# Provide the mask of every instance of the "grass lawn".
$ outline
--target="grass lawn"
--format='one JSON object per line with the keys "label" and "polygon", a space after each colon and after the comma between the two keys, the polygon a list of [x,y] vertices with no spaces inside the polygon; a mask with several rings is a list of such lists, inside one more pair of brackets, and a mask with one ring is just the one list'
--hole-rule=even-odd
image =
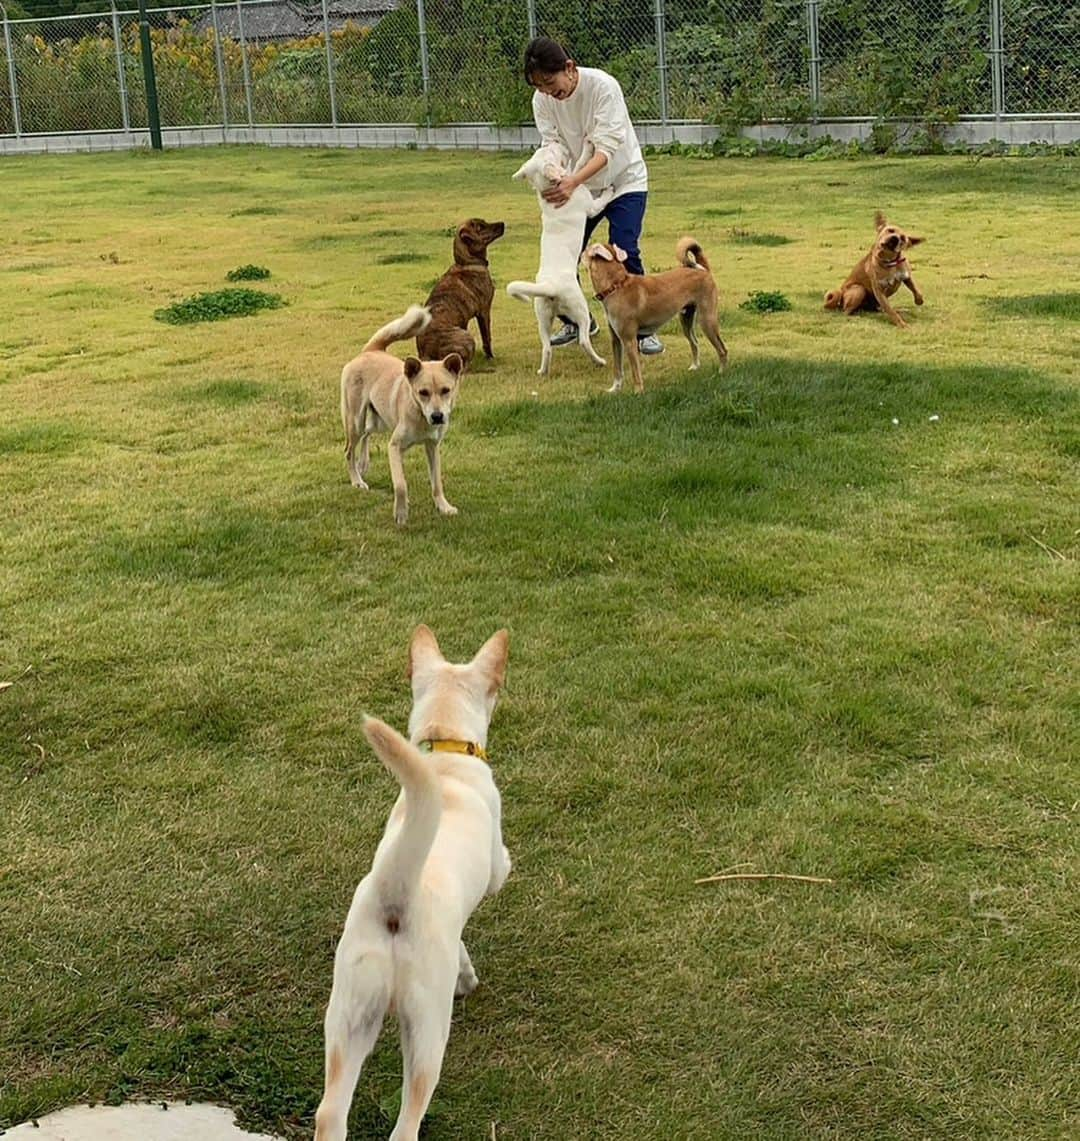
{"label": "grass lawn", "polygon": [[[1080,557],[1080,257],[1077,159],[796,161],[655,159],[643,254],[650,270],[670,267],[679,235],[695,234],[714,264],[731,367],[721,375],[705,340],[699,375],[675,326],[664,356],[646,360],[646,396],[605,396],[610,377],[576,349],[561,349],[543,383],[533,313],[501,288],[538,264],[536,198],[509,178],[521,156],[245,149],[2,160],[0,283],[0,682],[0,822],[0,1128],[68,1103],[172,1095],[231,1103],[251,1126],[304,1137],[321,1092],[322,1024],[335,940],[397,790],[359,733],[364,710],[405,726],[407,638],[422,619],[459,661],[502,624],[511,630],[511,676],[489,740],[515,872],[466,932],[482,987],[457,1009],[428,1139],[497,1139],[1066,1138],[1080,1130],[1078,561]],[[370,494],[349,487],[338,410],[339,369],[377,327],[423,297],[450,261],[451,228],[471,214],[508,223],[492,250],[495,364],[478,357],[442,454],[447,494],[461,514],[439,519],[428,496],[421,449],[407,457],[413,511],[406,529],[394,528],[384,442],[373,453]],[[897,296],[912,329],[822,311],[821,298],[870,246],[875,208],[927,240],[910,259],[927,305]],[[154,309],[224,286],[230,269],[264,265],[287,306],[250,317],[176,327],[152,320]],[[381,1138],[401,1066],[390,1026],[360,1081],[350,1137]],[[695,885],[694,879],[728,869],[830,877]],[[762,315],[737,308],[752,290],[785,292],[794,309]]]}

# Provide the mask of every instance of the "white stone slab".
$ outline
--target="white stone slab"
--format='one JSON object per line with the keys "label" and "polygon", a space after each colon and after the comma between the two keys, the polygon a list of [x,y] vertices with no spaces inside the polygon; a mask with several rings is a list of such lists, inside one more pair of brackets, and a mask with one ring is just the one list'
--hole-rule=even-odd
{"label": "white stone slab", "polygon": [[233,1110],[205,1104],[166,1103],[167,1109],[162,1109],[162,1103],[148,1104],[126,1104],[121,1106],[71,1107],[38,1119],[36,1123],[27,1122],[6,1131],[3,1141],[280,1141],[270,1135],[249,1133],[235,1125]]}

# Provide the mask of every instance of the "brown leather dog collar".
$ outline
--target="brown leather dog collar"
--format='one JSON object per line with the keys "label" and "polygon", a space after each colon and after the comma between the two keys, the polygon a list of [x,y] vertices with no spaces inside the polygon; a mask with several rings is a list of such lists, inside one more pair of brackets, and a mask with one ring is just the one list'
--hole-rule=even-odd
{"label": "brown leather dog collar", "polygon": [[602,302],[610,295],[626,284],[631,279],[628,273],[625,277],[601,292],[594,294],[595,299]]}

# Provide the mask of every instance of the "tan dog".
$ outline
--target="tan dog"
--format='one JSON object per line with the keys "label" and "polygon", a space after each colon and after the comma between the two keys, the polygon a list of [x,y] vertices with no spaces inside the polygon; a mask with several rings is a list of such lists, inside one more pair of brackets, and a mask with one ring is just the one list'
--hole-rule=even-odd
{"label": "tan dog", "polygon": [[895,226],[888,224],[883,213],[879,210],[874,217],[877,233],[872,249],[855,267],[839,289],[826,292],[824,303],[825,309],[841,309],[849,316],[860,310],[882,310],[898,328],[908,328],[906,323],[888,300],[902,284],[911,290],[916,305],[921,306],[925,300],[912,278],[905,254],[907,249],[922,242],[924,238],[908,235]]}
{"label": "tan dog", "polygon": [[413,703],[407,741],[383,722],[367,717],[363,728],[371,747],[402,786],[370,869],[356,889],[335,958],[333,985],[325,1018],[326,1088],[316,1115],[315,1141],[345,1141],[349,1109],[362,1066],[373,1048],[387,1012],[397,1013],[404,1064],[401,1109],[390,1141],[414,1141],[439,1078],[450,1029],[453,998],[471,993],[479,983],[461,935],[468,917],[484,896],[500,891],[512,867],[502,839],[500,797],[485,757],[488,726],[507,670],[508,636],[504,629],[491,636],[469,664],[447,663],[431,630],[422,624],[414,631],[409,651]]}
{"label": "tan dog", "polygon": [[475,351],[475,342],[467,328],[470,320],[476,318],[485,355],[492,359],[490,315],[494,289],[486,255],[488,246],[504,234],[505,224],[472,217],[457,229],[453,247],[455,263],[435,285],[425,304],[431,313],[431,322],[416,339],[419,355],[425,359],[439,359],[452,352],[459,353],[467,370]]}
{"label": "tan dog", "polygon": [[618,392],[623,384],[623,355],[627,356],[637,393],[644,391],[637,336],[652,333],[678,313],[692,353],[692,369],[699,368],[700,358],[694,325],[696,317],[717,353],[721,368],[727,364],[727,350],[719,334],[717,315],[717,288],[702,248],[693,237],[684,236],[677,244],[677,257],[682,264],[680,268],[653,275],[632,275],[625,268],[626,253],[614,244],[591,244],[583,254],[597,298],[603,305],[612,336],[614,381],[609,391]]}
{"label": "tan dog", "polygon": [[[385,351],[388,344],[417,335],[427,326],[431,316],[425,308],[413,305],[402,317],[384,326],[367,342],[360,354],[344,367],[341,378],[341,414],[346,436],[345,455],[352,485],[366,490],[370,436],[375,431],[390,431],[388,457],[394,491],[394,512],[396,524],[404,526],[408,515],[408,496],[403,463],[404,453],[416,444],[424,444],[435,505],[441,515],[455,515],[458,510],[446,500],[442,485],[439,446],[448,427],[463,368],[462,356],[453,351],[440,361],[422,361],[410,356],[404,362]],[[354,454],[359,443],[359,458]]]}

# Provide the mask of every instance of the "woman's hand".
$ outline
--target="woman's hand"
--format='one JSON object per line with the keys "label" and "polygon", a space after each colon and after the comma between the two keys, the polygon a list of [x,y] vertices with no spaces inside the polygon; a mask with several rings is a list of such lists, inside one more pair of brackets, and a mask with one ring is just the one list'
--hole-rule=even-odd
{"label": "woman's hand", "polygon": [[579,184],[575,177],[571,175],[567,175],[547,190],[542,192],[541,196],[557,208],[564,206],[577,188]]}

